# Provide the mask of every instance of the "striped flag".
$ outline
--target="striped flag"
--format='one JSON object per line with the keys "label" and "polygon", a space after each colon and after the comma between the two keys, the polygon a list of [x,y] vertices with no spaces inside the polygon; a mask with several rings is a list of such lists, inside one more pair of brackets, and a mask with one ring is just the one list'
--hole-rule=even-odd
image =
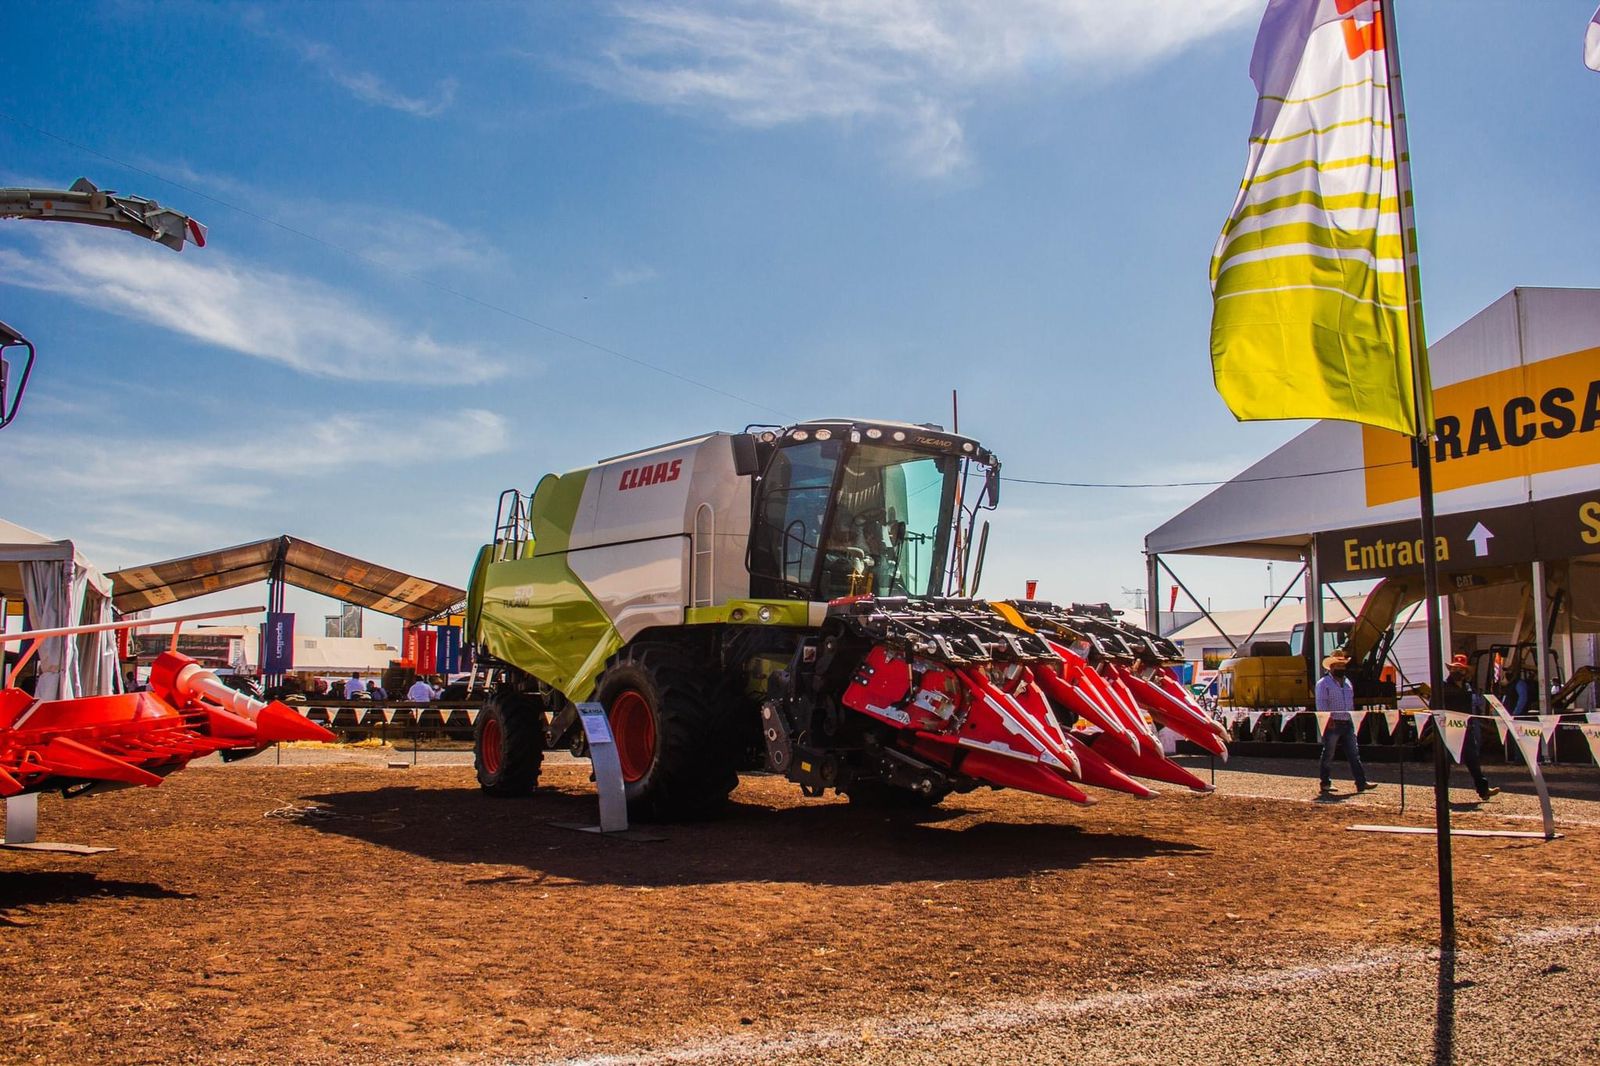
{"label": "striped flag", "polygon": [[1600,9],[1597,9],[1586,30],[1585,45],[1585,63],[1590,69],[1600,72]]}
{"label": "striped flag", "polygon": [[[1214,301],[1211,346],[1215,386],[1238,419],[1339,418],[1413,434],[1417,431],[1398,184],[1381,14],[1376,0],[1270,0],[1258,34],[1250,72],[1259,94],[1243,184],[1213,254],[1210,271]],[[1431,400],[1424,356],[1422,397]]]}

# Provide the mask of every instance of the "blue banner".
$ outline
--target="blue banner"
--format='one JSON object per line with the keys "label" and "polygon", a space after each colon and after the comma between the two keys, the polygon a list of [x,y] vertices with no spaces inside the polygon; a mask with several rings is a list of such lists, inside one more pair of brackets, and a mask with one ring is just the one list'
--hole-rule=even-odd
{"label": "blue banner", "polygon": [[264,674],[281,674],[293,669],[294,633],[294,614],[286,612],[269,612],[263,633],[262,670]]}
{"label": "blue banner", "polygon": [[439,626],[437,630],[436,672],[446,676],[463,670],[461,651],[461,628],[454,626]]}

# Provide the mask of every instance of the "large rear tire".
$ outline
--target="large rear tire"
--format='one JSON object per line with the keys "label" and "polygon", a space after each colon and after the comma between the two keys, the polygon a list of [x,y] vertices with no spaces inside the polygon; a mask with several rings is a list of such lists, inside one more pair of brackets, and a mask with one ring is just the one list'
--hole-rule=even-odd
{"label": "large rear tire", "polygon": [[484,792],[497,797],[525,796],[536,787],[544,752],[545,727],[542,702],[536,695],[501,687],[493,692],[479,714],[474,733],[474,763],[477,779]]}
{"label": "large rear tire", "polygon": [[714,698],[714,685],[706,667],[685,650],[670,643],[640,642],[614,656],[598,683],[595,697],[606,709],[623,773],[631,817],[646,821],[693,819],[715,814],[738,783],[734,734],[721,701]]}

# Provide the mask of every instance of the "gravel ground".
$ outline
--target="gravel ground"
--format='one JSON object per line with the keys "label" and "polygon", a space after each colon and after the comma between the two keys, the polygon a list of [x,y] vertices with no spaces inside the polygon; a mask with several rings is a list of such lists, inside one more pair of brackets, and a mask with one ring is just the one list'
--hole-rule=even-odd
{"label": "gravel ground", "polygon": [[[469,749],[412,750],[408,745],[392,746],[363,746],[349,745],[294,744],[276,746],[248,759],[226,764],[217,754],[192,761],[191,766],[263,766],[272,765],[297,766],[352,765],[382,769],[392,763],[433,767],[473,765],[473,752]],[[572,758],[564,753],[548,753],[546,757],[552,764],[559,758]]]}
{"label": "gravel ground", "polygon": [[[45,826],[118,849],[95,857],[8,853],[0,884],[0,955],[30,962],[0,969],[0,997],[19,1036],[0,1061],[409,1064],[656,1063],[1221,1063],[1600,1062],[1597,1016],[1600,775],[1592,766],[1554,768],[1563,840],[1462,837],[1455,847],[1462,949],[1440,994],[1431,838],[1347,832],[1351,823],[1431,824],[1427,787],[1410,788],[1401,814],[1398,787],[1317,803],[1315,763],[1242,758],[1217,772],[1218,796],[1171,791],[1148,803],[1110,794],[1087,810],[1019,792],[978,792],[911,819],[859,811],[836,799],[807,799],[775,775],[747,774],[724,818],[662,828],[665,846],[608,841],[554,827],[594,816],[587,764],[560,753],[539,792],[517,801],[486,800],[473,785],[469,752],[396,749],[303,746],[176,775],[160,788],[41,803]],[[1463,791],[1459,826],[1526,829],[1534,807],[1524,770],[1491,767],[1508,792],[1482,808]],[[1377,764],[1374,779],[1397,781],[1399,766]]]}
{"label": "gravel ground", "polygon": [[1600,1033],[1592,991],[1600,981],[1600,925],[1584,925],[1510,934],[1490,948],[1457,953],[1441,967],[1438,953],[1404,949],[1297,961],[1289,965],[1265,959],[1247,971],[1211,971],[1192,980],[1111,991],[1078,999],[1038,998],[929,1017],[869,1019],[847,1030],[812,1030],[777,1040],[718,1039],[640,1054],[551,1061],[567,1066],[644,1066],[649,1063],[691,1063],[701,1066],[844,1064],[915,1066],[958,1062],[975,1066],[1026,1063],[1030,1066],[1200,1063],[1329,1066],[1436,1063],[1590,1063],[1600,1061]]}
{"label": "gravel ground", "polygon": [[[1404,766],[1405,788],[1401,789],[1402,769],[1398,763],[1366,763],[1369,779],[1381,785],[1376,791],[1357,795],[1350,782],[1347,763],[1336,762],[1334,779],[1338,793],[1332,798],[1319,797],[1317,762],[1303,759],[1238,758],[1213,766],[1206,757],[1180,757],[1178,761],[1207,780],[1214,778],[1220,795],[1311,802],[1404,815],[1420,824],[1433,824],[1432,764],[1411,763]],[[433,767],[473,765],[472,752],[464,749],[414,751],[403,743],[394,746],[312,745],[277,746],[237,765],[305,766],[347,764],[381,768],[393,763]],[[1485,768],[1490,780],[1504,791],[1487,803],[1480,802],[1462,768],[1452,770],[1451,809],[1491,813],[1503,819],[1541,821],[1538,797],[1525,766],[1489,763]],[[1562,825],[1600,825],[1600,769],[1592,765],[1566,765],[1543,768],[1552,797],[1552,806],[1558,831]],[[547,753],[546,762],[553,766],[577,761],[564,751]],[[194,766],[223,765],[216,755],[193,762]]]}

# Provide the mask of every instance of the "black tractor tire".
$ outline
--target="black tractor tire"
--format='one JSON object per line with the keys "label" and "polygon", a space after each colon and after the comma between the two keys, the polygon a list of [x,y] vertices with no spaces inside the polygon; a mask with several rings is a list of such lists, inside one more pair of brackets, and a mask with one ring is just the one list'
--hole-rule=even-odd
{"label": "black tractor tire", "polygon": [[597,685],[595,697],[606,709],[622,765],[630,816],[641,821],[689,820],[711,816],[721,809],[737,784],[737,738],[724,701],[717,700],[714,671],[686,650],[669,642],[638,642],[611,658]]}
{"label": "black tractor tire", "polygon": [[950,792],[950,788],[937,788],[927,793],[877,780],[856,781],[846,787],[845,794],[852,806],[881,810],[923,810],[935,808]]}
{"label": "black tractor tire", "polygon": [[485,793],[497,797],[526,796],[536,787],[544,755],[545,727],[542,701],[534,694],[501,687],[491,694],[479,714],[474,731],[474,766],[478,782]]}

